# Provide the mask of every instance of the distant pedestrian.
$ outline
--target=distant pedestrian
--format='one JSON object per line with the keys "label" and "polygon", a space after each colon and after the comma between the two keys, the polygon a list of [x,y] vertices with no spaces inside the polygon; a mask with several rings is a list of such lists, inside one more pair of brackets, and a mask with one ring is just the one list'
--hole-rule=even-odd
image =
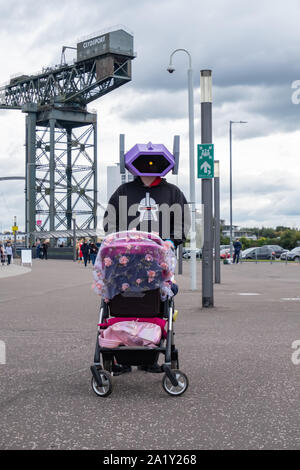
{"label": "distant pedestrian", "polygon": [[5,262],[5,252],[4,247],[0,241],[0,251],[1,265],[4,266]]}
{"label": "distant pedestrian", "polygon": [[239,264],[240,253],[242,248],[242,245],[238,238],[233,244],[234,248],[233,263]]}
{"label": "distant pedestrian", "polygon": [[36,244],[36,258],[39,259],[40,259],[41,255],[41,244],[39,239]]}
{"label": "distant pedestrian", "polygon": [[84,240],[81,246],[81,250],[84,261],[85,268],[87,265],[88,258],[89,252],[89,246],[85,240]]}
{"label": "distant pedestrian", "polygon": [[46,241],[45,240],[42,244],[42,248],[43,252],[42,259],[48,260],[48,242]]}
{"label": "distant pedestrian", "polygon": [[90,256],[92,263],[93,266],[95,264],[96,256],[97,258],[98,249],[96,245],[93,242],[89,244]]}
{"label": "distant pedestrian", "polygon": [[79,254],[78,255],[78,261],[80,264],[83,258],[82,250],[81,250],[83,242],[80,242],[78,245]]}
{"label": "distant pedestrian", "polygon": [[88,247],[89,245],[89,250],[88,261],[89,265],[92,260],[91,253],[91,249],[94,244],[93,240],[89,240]]}
{"label": "distant pedestrian", "polygon": [[7,258],[7,265],[10,265],[11,264],[12,254],[13,254],[12,250],[12,246],[10,242],[7,242],[5,250]]}
{"label": "distant pedestrian", "polygon": [[89,240],[88,247],[89,247],[88,260],[89,265],[91,261],[91,253],[90,249],[92,242],[92,240]]}

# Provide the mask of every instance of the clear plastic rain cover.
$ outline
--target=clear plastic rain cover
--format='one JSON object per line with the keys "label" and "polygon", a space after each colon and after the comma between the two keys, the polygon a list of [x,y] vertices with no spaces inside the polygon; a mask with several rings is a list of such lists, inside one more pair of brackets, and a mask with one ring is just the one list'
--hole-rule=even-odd
{"label": "clear plastic rain cover", "polygon": [[139,293],[160,288],[162,301],[168,296],[173,296],[171,286],[174,275],[176,263],[176,257],[174,251],[172,242],[168,241],[163,241],[156,233],[142,232],[134,230],[132,231],[124,231],[111,234],[105,237],[98,252],[93,271],[94,282],[93,287],[96,293],[102,296],[107,302],[118,294],[126,291]]}

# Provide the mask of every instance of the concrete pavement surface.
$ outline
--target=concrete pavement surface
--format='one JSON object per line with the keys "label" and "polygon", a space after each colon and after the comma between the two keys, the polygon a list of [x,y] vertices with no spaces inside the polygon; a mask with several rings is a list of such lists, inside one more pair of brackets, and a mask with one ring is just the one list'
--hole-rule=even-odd
{"label": "concrete pavement surface", "polygon": [[[194,292],[189,291],[189,262],[184,262],[184,276],[177,276],[180,292],[175,301],[180,315],[175,325],[176,345],[179,349],[180,369],[189,376],[189,390],[179,398],[168,396],[161,386],[162,374],[151,374],[134,369],[132,373],[113,378],[113,393],[107,398],[97,398],[90,386],[91,374],[89,368],[93,359],[98,317],[99,298],[91,291],[92,277],[91,265],[86,268],[70,261],[34,260],[32,271],[25,276],[0,279],[0,340],[6,343],[6,365],[0,365],[0,449],[144,449],[148,450],[235,449],[300,449],[300,365],[292,363],[292,343],[300,338],[300,266],[296,264],[244,263],[240,265],[222,265],[222,283],[215,286],[215,309],[201,309],[201,290]],[[201,288],[201,263],[198,264],[198,284]]]}
{"label": "concrete pavement surface", "polygon": [[8,277],[11,277],[28,273],[31,271],[31,268],[26,266],[22,266],[19,264],[20,260],[17,261],[9,265],[1,265],[0,268],[0,279]]}

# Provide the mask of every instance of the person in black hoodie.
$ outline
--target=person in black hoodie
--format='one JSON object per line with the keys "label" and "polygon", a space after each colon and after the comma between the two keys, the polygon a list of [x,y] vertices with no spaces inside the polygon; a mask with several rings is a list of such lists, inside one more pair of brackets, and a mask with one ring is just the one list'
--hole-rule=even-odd
{"label": "person in black hoodie", "polygon": [[90,252],[89,246],[86,241],[87,240],[83,240],[83,242],[81,246],[82,256],[83,254],[84,263],[85,267],[87,266],[88,256]]}
{"label": "person in black hoodie", "polygon": [[110,199],[104,217],[104,232],[111,233],[131,229],[159,233],[161,238],[171,240],[176,247],[185,241],[190,225],[190,217],[189,206],[183,193],[176,185],[169,183],[162,177],[174,167],[175,160],[172,154],[161,144],[154,144],[150,143],[146,145],[137,144],[125,154],[125,166],[136,178],[131,182],[122,184],[113,194]]}
{"label": "person in black hoodie", "polygon": [[170,239],[176,247],[185,241],[190,222],[189,209],[185,196],[177,186],[166,181],[166,179],[159,176],[136,176],[134,181],[121,185],[110,198],[108,208],[105,213],[104,220],[104,232],[109,233],[132,229],[158,233],[163,240]]}
{"label": "person in black hoodie", "polygon": [[238,264],[239,263],[240,253],[242,249],[242,245],[238,238],[234,243],[233,245],[234,249],[233,262],[234,263]]}
{"label": "person in black hoodie", "polygon": [[[181,190],[175,185],[167,182],[163,176],[174,167],[175,160],[172,154],[162,145],[157,145],[150,143],[146,145],[138,144],[128,151],[125,157],[125,166],[136,177],[133,181],[120,185],[110,198],[107,209],[104,215],[103,226],[105,233],[110,233],[133,229],[158,233],[163,240],[169,240],[173,242],[175,248],[186,240],[186,236],[190,226],[190,213],[187,201]],[[122,373],[131,371],[131,367],[119,365],[115,365],[114,375],[118,375]],[[149,372],[162,372],[161,367],[156,364],[154,367],[141,368]],[[175,295],[178,289],[175,283],[172,288]]]}
{"label": "person in black hoodie", "polygon": [[48,260],[48,242],[46,239],[42,244],[42,259]]}

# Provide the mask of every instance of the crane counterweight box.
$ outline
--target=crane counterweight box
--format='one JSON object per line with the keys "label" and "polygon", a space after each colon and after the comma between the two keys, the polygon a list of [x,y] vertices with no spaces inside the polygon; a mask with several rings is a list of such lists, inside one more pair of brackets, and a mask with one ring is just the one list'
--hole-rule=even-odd
{"label": "crane counterweight box", "polygon": [[91,58],[97,57],[106,54],[112,54],[123,55],[131,57],[134,57],[133,44],[133,36],[127,32],[121,29],[114,31],[91,38],[92,39],[87,39],[81,42],[77,43],[77,62]]}

